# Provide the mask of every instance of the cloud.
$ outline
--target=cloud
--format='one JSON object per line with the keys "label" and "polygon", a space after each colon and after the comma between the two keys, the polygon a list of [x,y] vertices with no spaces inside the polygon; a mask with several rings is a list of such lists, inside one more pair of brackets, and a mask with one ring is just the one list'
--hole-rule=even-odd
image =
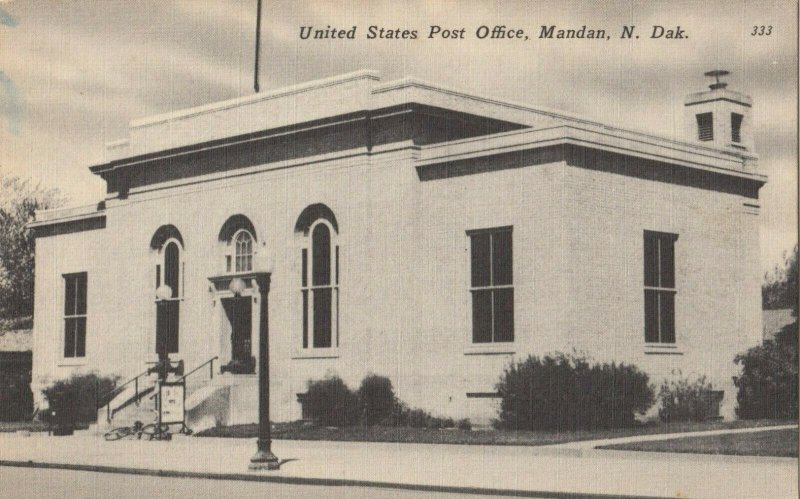
{"label": "cloud", "polygon": [[17,88],[8,76],[4,72],[0,70],[0,114],[5,120],[10,132],[15,135],[19,134],[21,123],[24,117],[24,110],[22,98]]}
{"label": "cloud", "polygon": [[[563,2],[463,1],[269,0],[263,7],[261,76],[262,88],[267,90],[364,68],[379,69],[387,80],[411,75],[473,93],[563,110],[626,128],[643,129],[675,138],[682,136],[682,103],[685,93],[704,89],[707,82],[701,73],[718,65],[730,70],[730,88],[745,91],[754,97],[754,128],[761,166],[771,179],[762,190],[763,224],[771,245],[782,244],[795,229],[797,169],[796,141],[797,27],[794,1],[730,3],[721,1],[663,3],[637,0],[597,3],[573,0]],[[76,202],[90,202],[101,193],[99,182],[85,167],[103,156],[103,143],[126,136],[128,120],[252,93],[256,0],[189,1],[128,0],[49,2],[46,9],[36,0],[0,1],[17,27],[0,31],[0,68],[15,87],[17,98],[11,101],[1,84],[0,163],[61,186]],[[535,38],[521,45],[504,40],[399,41],[395,40],[299,41],[299,26],[358,26],[362,33],[371,24],[384,27],[417,29],[425,37],[429,24],[466,28],[470,36],[479,25],[525,27]],[[538,27],[543,24],[600,26],[616,31],[620,25],[636,25],[646,33],[649,25],[668,23],[679,24],[690,33],[690,40],[671,42],[650,40],[605,42],[537,40]],[[774,23],[775,35],[761,39],[747,36],[745,28],[756,17]]]}
{"label": "cloud", "polygon": [[[18,23],[15,18],[10,15],[4,10],[0,7],[0,25],[11,27],[16,27]],[[1,3],[9,3],[7,2],[0,2]]]}

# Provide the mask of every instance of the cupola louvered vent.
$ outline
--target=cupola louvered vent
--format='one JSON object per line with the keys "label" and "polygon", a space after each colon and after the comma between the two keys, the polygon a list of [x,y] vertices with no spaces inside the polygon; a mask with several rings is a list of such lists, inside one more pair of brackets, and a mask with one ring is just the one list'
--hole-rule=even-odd
{"label": "cupola louvered vent", "polygon": [[709,113],[696,114],[698,130],[698,139],[701,141],[712,141],[714,137],[713,136],[713,122],[712,113]]}
{"label": "cupola louvered vent", "polygon": [[737,144],[741,142],[741,127],[743,119],[743,115],[736,113],[731,113],[731,138],[732,142]]}

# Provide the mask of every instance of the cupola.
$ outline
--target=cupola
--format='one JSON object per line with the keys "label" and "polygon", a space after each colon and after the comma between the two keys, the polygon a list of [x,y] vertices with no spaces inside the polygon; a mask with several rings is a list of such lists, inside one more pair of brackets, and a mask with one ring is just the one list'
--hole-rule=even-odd
{"label": "cupola", "polygon": [[751,97],[742,93],[727,89],[727,83],[720,80],[730,73],[725,70],[714,70],[705,72],[705,76],[714,78],[715,82],[709,85],[709,90],[690,94],[685,99],[686,128],[690,139],[708,143],[713,146],[752,151],[753,147],[751,129],[751,117],[752,101]]}

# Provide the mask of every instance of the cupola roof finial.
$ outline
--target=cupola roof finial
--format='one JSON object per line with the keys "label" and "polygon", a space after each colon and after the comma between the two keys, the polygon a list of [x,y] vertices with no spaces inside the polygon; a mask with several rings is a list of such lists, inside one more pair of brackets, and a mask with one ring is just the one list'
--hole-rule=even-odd
{"label": "cupola roof finial", "polygon": [[705,76],[712,77],[716,78],[716,82],[708,86],[712,90],[723,89],[727,87],[727,83],[719,81],[721,77],[731,74],[726,70],[716,69],[704,73]]}

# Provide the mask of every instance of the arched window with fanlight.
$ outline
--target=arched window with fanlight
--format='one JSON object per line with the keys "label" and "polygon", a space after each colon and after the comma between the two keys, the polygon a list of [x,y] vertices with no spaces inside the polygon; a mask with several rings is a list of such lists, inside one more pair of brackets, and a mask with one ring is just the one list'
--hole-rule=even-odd
{"label": "arched window with fanlight", "polygon": [[164,350],[168,353],[179,353],[179,328],[180,302],[183,296],[184,286],[183,239],[178,230],[173,226],[169,225],[160,227],[151,241],[151,249],[157,251],[157,260],[155,272],[156,326],[156,353]]}
{"label": "arched window with fanlight", "polygon": [[228,272],[249,272],[253,270],[253,236],[247,229],[240,229],[233,237],[229,245],[232,254],[227,255],[226,262],[226,268]]}
{"label": "arched window with fanlight", "polygon": [[302,301],[302,349],[334,348],[338,347],[339,287],[339,247],[336,241],[338,234],[338,227],[332,212],[325,205],[313,205],[303,211],[296,227],[297,232],[303,231],[303,244],[301,250],[301,274],[300,278]]}
{"label": "arched window with fanlight", "polygon": [[233,273],[252,272],[254,269],[254,256],[256,252],[256,246],[257,238],[255,229],[249,218],[241,214],[237,214],[228,218],[220,230],[218,238],[221,244],[224,245],[224,266],[226,273]]}

